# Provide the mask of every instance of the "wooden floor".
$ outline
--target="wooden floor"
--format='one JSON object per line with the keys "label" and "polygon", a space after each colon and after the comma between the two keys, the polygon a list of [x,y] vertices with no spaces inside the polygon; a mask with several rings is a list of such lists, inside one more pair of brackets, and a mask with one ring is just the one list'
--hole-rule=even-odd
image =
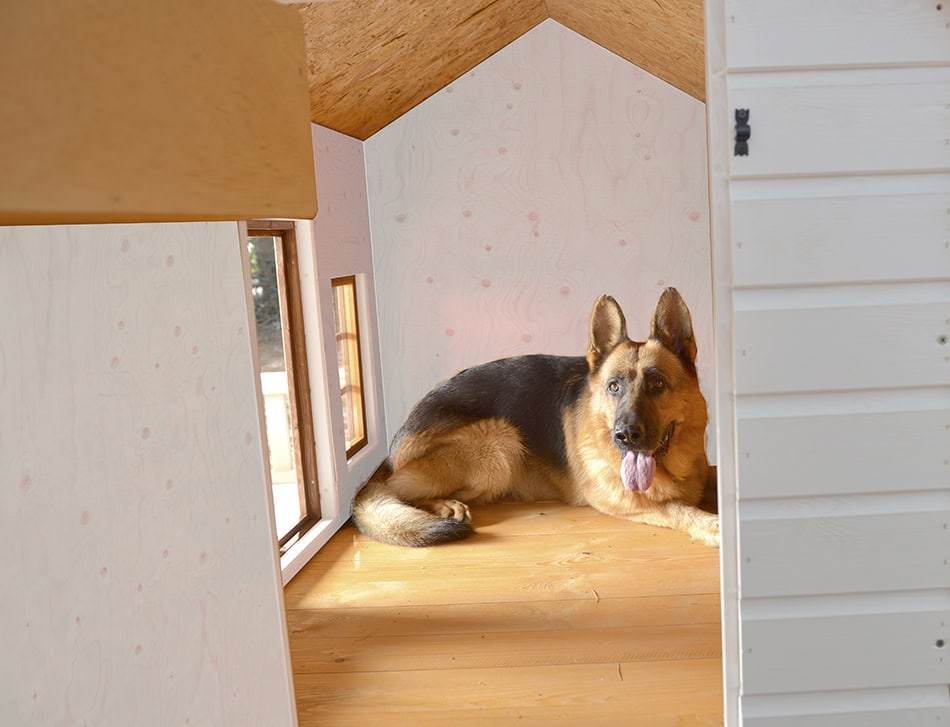
{"label": "wooden floor", "polygon": [[472,509],[477,534],[467,541],[425,549],[408,549],[377,544],[347,525],[285,588],[300,727],[361,725],[411,726],[528,725],[614,726],[619,725],[714,725],[722,723],[718,550],[695,544],[680,533],[606,517],[592,510],[553,503],[483,505]]}

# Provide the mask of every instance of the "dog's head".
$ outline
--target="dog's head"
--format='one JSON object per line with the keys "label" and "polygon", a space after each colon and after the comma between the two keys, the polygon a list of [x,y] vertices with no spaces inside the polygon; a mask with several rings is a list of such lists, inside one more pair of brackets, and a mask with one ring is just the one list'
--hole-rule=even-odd
{"label": "dog's head", "polygon": [[590,322],[590,340],[587,358],[590,369],[591,403],[595,411],[604,417],[604,424],[620,456],[620,475],[626,490],[646,491],[652,483],[657,463],[662,463],[676,440],[677,428],[687,422],[695,426],[701,416],[701,426],[706,424],[706,406],[698,387],[695,361],[697,352],[690,313],[684,301],[674,288],[667,288],[661,295],[653,313],[649,338],[643,342],[632,341],[627,336],[625,319],[621,308],[611,296],[601,296],[595,303]]}

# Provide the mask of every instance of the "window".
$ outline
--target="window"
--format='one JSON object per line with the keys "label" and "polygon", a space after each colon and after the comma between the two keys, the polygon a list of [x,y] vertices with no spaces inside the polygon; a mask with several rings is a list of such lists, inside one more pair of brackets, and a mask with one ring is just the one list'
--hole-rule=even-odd
{"label": "window", "polygon": [[266,429],[278,539],[283,552],[320,518],[314,439],[295,236],[292,222],[255,221],[248,224],[248,250],[256,326]]}
{"label": "window", "polygon": [[332,279],[336,344],[340,389],[343,406],[344,434],[346,453],[348,459],[367,444],[365,404],[363,393],[363,381],[361,361],[360,339],[355,275]]}

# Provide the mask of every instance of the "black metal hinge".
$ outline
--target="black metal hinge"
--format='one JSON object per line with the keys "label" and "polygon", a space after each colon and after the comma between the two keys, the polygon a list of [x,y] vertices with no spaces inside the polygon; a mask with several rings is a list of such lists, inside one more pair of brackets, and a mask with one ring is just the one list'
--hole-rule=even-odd
{"label": "black metal hinge", "polygon": [[736,126],[735,145],[734,156],[747,156],[749,152],[748,143],[751,133],[749,122],[750,113],[749,109],[736,109],[735,114]]}

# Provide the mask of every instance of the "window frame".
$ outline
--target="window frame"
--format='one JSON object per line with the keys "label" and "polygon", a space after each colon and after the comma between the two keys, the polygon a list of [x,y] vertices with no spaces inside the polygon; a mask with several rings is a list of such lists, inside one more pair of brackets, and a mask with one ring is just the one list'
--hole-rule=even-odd
{"label": "window frame", "polygon": [[[345,286],[350,288],[352,295],[352,331],[335,331],[335,343],[337,347],[342,344],[350,348],[349,359],[357,361],[354,372],[358,381],[356,387],[350,380],[347,387],[340,381],[341,400],[349,387],[351,396],[358,395],[361,433],[345,450],[346,459],[350,460],[358,452],[369,444],[369,440],[364,379],[363,352],[360,325],[360,311],[357,276],[355,274],[336,277],[330,280],[333,297],[335,322],[340,313],[336,306],[337,289]],[[348,310],[341,315],[350,323],[350,318]],[[343,410],[357,407],[348,407],[343,400]]]}

